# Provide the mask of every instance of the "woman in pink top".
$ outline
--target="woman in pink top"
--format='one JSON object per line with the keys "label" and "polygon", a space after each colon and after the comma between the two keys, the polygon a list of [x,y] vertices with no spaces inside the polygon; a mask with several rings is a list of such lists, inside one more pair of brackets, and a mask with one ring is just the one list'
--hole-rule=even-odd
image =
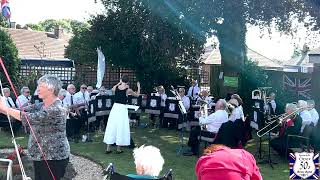
{"label": "woman in pink top", "polygon": [[232,149],[226,146],[222,145],[212,145],[205,150],[203,155],[198,161],[196,165],[196,174],[198,180],[223,180],[262,180],[262,177],[256,164],[254,157],[248,152],[242,149]]}

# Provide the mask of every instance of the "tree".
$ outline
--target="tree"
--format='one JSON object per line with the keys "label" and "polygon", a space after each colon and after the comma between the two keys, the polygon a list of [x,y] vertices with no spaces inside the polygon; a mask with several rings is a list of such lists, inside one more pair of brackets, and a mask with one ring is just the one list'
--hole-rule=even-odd
{"label": "tree", "polygon": [[[165,18],[169,17],[172,21],[181,18],[185,21],[179,25],[188,29],[190,33],[196,34],[199,38],[208,37],[215,35],[217,36],[220,44],[220,50],[224,74],[235,73],[241,74],[246,58],[246,50],[245,43],[247,28],[248,24],[256,25],[262,27],[270,27],[274,24],[277,29],[286,33],[291,33],[296,32],[292,22],[296,20],[303,23],[312,30],[319,30],[320,24],[320,1],[312,0],[288,0],[284,1],[270,0],[221,0],[209,1],[187,0],[180,0],[172,1],[168,0],[156,1],[147,0],[143,1],[135,0],[136,4],[143,3],[151,4],[154,12],[159,12],[159,15]],[[121,7],[117,4],[124,3],[114,0],[103,0],[105,5],[109,5],[110,9],[113,7]]]}
{"label": "tree", "polygon": [[[10,76],[12,81],[17,83],[19,72],[20,59],[18,57],[18,51],[13,41],[7,33],[1,28],[0,29],[0,56],[4,62],[5,65]],[[1,73],[0,76],[1,80],[5,80],[4,83],[5,84],[9,83],[8,82],[7,79],[4,74],[5,73]]]}
{"label": "tree", "polygon": [[196,37],[186,29],[180,28],[177,24],[181,23],[182,19],[178,19],[172,25],[171,19],[159,17],[158,12],[152,12],[152,6],[142,3],[138,4],[134,1],[118,1],[116,9],[110,10],[110,3],[106,3],[107,14],[94,17],[90,22],[91,27],[74,36],[70,41],[66,51],[66,56],[77,61],[79,63],[95,62],[96,57],[95,48],[101,46],[109,63],[115,66],[125,67],[135,70],[138,79],[142,81],[145,89],[150,90],[157,84],[161,84],[166,85],[184,83],[185,75],[182,66],[195,64],[201,52],[206,39]]}
{"label": "tree", "polygon": [[85,22],[81,22],[76,20],[66,19],[54,20],[56,19],[48,19],[46,20],[38,22],[40,23],[34,24],[30,23],[25,25],[27,26],[33,30],[40,31],[53,32],[56,27],[59,26],[64,29],[67,33],[75,33],[82,30],[83,29],[88,27],[89,25],[89,24]]}

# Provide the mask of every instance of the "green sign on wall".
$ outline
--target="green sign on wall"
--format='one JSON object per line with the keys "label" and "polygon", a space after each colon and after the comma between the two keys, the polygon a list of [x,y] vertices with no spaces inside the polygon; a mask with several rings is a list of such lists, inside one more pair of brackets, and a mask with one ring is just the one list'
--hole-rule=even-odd
{"label": "green sign on wall", "polygon": [[233,87],[238,88],[238,77],[232,77],[224,76],[224,86]]}

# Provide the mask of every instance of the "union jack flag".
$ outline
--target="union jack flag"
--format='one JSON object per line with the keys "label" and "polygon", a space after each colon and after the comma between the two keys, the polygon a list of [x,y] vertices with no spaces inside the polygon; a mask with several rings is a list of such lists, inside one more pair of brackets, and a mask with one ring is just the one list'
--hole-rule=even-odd
{"label": "union jack flag", "polygon": [[[292,153],[290,153],[289,156],[289,167],[290,171],[288,172],[290,172],[289,177],[291,179],[302,179],[301,177],[295,174],[294,169],[294,165],[296,161],[296,158],[294,154]],[[306,179],[319,179],[319,154],[317,154],[313,157],[313,161],[316,169],[315,170],[314,174],[308,178]]]}
{"label": "union jack flag", "polygon": [[311,78],[301,78],[291,77],[285,74],[283,76],[283,84],[285,89],[293,92],[297,95],[299,99],[307,99],[307,100],[311,99]]}
{"label": "union jack flag", "polygon": [[8,20],[10,19],[11,15],[11,13],[9,5],[9,1],[7,0],[1,0],[1,11],[3,16]]}

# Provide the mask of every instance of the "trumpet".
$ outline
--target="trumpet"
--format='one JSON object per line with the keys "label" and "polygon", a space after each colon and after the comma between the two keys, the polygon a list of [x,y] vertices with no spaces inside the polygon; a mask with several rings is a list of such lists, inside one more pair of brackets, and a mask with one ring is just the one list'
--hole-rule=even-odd
{"label": "trumpet", "polygon": [[[257,132],[257,136],[260,137],[262,137],[273,130],[279,126],[289,118],[298,114],[303,108],[299,108],[294,111],[288,114],[286,113],[280,115],[267,120],[270,122],[264,127]],[[274,119],[276,120],[273,120]]]}

